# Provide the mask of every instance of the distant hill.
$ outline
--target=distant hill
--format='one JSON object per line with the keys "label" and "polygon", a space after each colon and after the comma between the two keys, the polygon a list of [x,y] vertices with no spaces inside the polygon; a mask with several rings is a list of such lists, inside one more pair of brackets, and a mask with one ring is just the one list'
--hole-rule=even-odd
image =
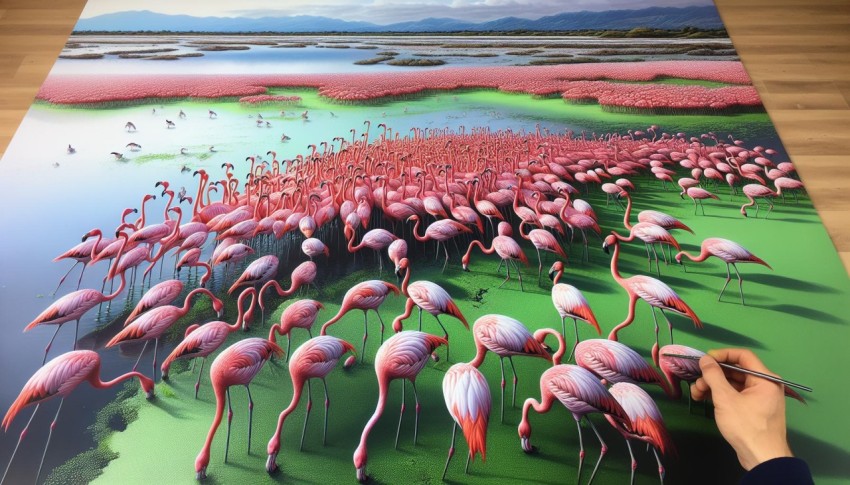
{"label": "distant hill", "polygon": [[78,21],[74,32],[99,31],[161,31],[184,32],[279,32],[283,33],[302,32],[346,32],[357,33],[380,32],[451,32],[470,31],[475,32],[520,30],[535,31],[602,30],[626,30],[638,27],[649,27],[659,29],[678,29],[689,26],[709,29],[722,28],[722,22],[714,6],[676,8],[656,7],[637,10],[616,10],[597,12],[585,11],[564,13],[540,18],[536,20],[512,17],[477,23],[448,18],[428,18],[420,20],[383,25],[366,22],[357,22],[317,16],[297,16],[250,18],[212,17],[198,17],[187,15],[171,15],[155,13],[150,11],[129,11],[102,15]]}

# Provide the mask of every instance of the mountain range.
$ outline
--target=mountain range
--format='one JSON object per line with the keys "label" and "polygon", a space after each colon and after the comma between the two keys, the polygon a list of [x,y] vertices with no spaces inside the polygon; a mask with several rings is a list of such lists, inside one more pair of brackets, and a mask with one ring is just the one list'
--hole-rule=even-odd
{"label": "mountain range", "polygon": [[606,30],[627,30],[639,27],[647,27],[673,30],[688,26],[706,29],[722,28],[723,25],[715,6],[696,6],[683,8],[653,7],[636,10],[613,10],[597,12],[591,11],[570,12],[533,19],[509,17],[478,23],[448,18],[432,18],[382,25],[372,23],[314,16],[296,16],[249,18],[239,17],[204,17],[162,14],[149,11],[127,11],[107,14],[79,20],[74,32],[99,31],[125,31],[218,32],[278,32],[282,33],[305,32],[340,32],[361,33],[384,32],[446,32],[473,31],[477,32],[522,30],[537,31]]}

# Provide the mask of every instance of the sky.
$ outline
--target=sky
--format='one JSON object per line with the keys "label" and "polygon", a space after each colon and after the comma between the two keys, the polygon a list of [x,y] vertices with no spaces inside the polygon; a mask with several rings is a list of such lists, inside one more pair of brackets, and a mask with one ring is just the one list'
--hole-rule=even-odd
{"label": "sky", "polygon": [[640,9],[655,6],[679,7],[713,5],[712,0],[286,0],[144,0],[89,0],[81,16],[87,18],[109,13],[136,10],[147,10],[167,14],[183,14],[199,16],[238,17],[254,17],[301,15],[312,15],[383,24],[434,17],[445,17],[476,22],[487,21],[509,16],[514,16],[533,19],[565,12],[586,10],[597,11],[627,9]]}

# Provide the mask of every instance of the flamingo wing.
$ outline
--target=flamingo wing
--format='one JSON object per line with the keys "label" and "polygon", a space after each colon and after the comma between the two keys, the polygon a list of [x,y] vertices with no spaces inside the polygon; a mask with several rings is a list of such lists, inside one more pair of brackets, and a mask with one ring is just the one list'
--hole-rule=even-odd
{"label": "flamingo wing", "polygon": [[600,412],[617,417],[629,424],[628,416],[622,407],[591,372],[578,366],[566,364],[562,364],[548,369],[541,377],[541,386],[545,386],[568,409],[575,414],[582,415],[592,412]]}
{"label": "flamingo wing", "polygon": [[481,453],[482,460],[486,460],[486,437],[491,407],[491,396],[487,382],[482,373],[474,367],[466,363],[460,363],[452,366],[446,374],[443,380],[443,390],[445,402],[450,414],[457,424],[460,425],[469,447],[469,456],[474,459],[476,453]]}
{"label": "flamingo wing", "polygon": [[641,439],[655,446],[664,454],[673,450],[673,443],[664,423],[661,413],[653,399],[642,389],[636,385],[629,383],[616,383],[609,390],[610,394],[619,402],[631,421],[630,430]]}

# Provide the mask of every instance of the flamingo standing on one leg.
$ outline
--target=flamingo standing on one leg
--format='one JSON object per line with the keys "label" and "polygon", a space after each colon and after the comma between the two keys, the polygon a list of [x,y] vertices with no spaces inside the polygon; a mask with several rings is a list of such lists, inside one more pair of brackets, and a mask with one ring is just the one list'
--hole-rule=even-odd
{"label": "flamingo standing on one leg", "polygon": [[[578,429],[580,449],[577,483],[581,483],[581,471],[585,454],[582,437],[581,420],[591,413],[597,412],[609,415],[614,419],[631,427],[631,422],[628,415],[622,407],[591,372],[576,365],[563,364],[547,369],[540,378],[541,402],[529,397],[523,405],[522,419],[518,427],[522,449],[528,454],[536,449],[530,445],[530,439],[532,431],[528,416],[530,408],[541,414],[548,412],[556,400],[561,402],[573,415]],[[591,482],[607,450],[607,446],[593,423],[588,416],[587,420],[598,439],[601,446],[600,454],[590,479]]]}
{"label": "flamingo standing on one leg", "polygon": [[[402,321],[411,316],[414,306],[419,308],[419,331],[422,331],[422,309],[433,315],[444,332],[444,337],[448,343],[449,335],[439,318],[439,314],[448,314],[460,320],[468,330],[469,328],[467,321],[447,291],[435,283],[428,281],[417,281],[409,284],[411,271],[408,258],[403,258],[396,269],[397,275],[401,277],[401,271],[406,272],[402,284],[401,291],[407,298],[405,309],[404,313],[395,318],[392,324],[393,329],[396,333],[402,331]],[[448,359],[449,347],[447,343],[447,361]]]}
{"label": "flamingo standing on one leg", "polygon": [[673,344],[673,328],[671,323],[664,312],[666,310],[687,316],[692,320],[696,328],[702,328],[702,324],[698,317],[693,311],[669,286],[657,279],[642,275],[637,275],[627,278],[620,277],[618,265],[620,247],[618,238],[614,234],[607,236],[603,244],[603,249],[607,254],[610,246],[614,245],[614,252],[611,262],[611,272],[614,279],[627,293],[629,297],[629,311],[625,320],[614,328],[607,337],[611,340],[617,340],[617,334],[623,328],[631,324],[635,317],[635,308],[638,299],[642,299],[650,305],[655,325],[655,343],[652,349],[653,362],[657,365],[659,348],[658,337],[659,328],[655,308],[659,308],[668,324],[671,342]]}
{"label": "flamingo standing on one leg", "polygon": [[542,272],[542,260],[540,254],[541,250],[551,252],[566,260],[567,256],[552,233],[542,229],[533,229],[527,234],[523,232],[523,225],[528,222],[524,220],[520,222],[519,229],[520,236],[525,239],[531,241],[537,252],[539,266],[538,269],[538,285],[539,285]]}
{"label": "flamingo standing on one leg", "polygon": [[469,449],[465,470],[467,474],[470,460],[474,460],[475,454],[480,453],[482,461],[486,461],[486,443],[487,429],[491,408],[491,396],[488,384],[482,373],[470,363],[459,363],[452,366],[446,373],[443,380],[443,393],[447,408],[454,421],[452,429],[452,439],[442,477],[444,479],[455,450],[455,438],[457,426],[461,428]]}
{"label": "flamingo standing on one leg", "polygon": [[684,256],[694,262],[700,263],[713,256],[725,262],[727,271],[726,281],[718,297],[719,302],[723,293],[731,280],[730,265],[734,268],[738,277],[739,285],[739,289],[742,305],[745,305],[742,286],[743,280],[737,268],[737,263],[756,263],[767,267],[772,270],[772,267],[767,263],[753,254],[741,245],[730,240],[719,238],[706,238],[701,244],[701,249],[699,255],[695,256],[683,251],[676,254],[675,258],[678,263],[682,264],[682,257]]}
{"label": "flamingo standing on one leg", "polygon": [[349,351],[354,352],[354,347],[346,341],[332,336],[318,336],[308,340],[296,349],[289,360],[289,371],[293,387],[293,395],[289,406],[280,413],[276,429],[269,442],[267,448],[268,456],[266,464],[266,471],[271,474],[279,469],[275,459],[280,451],[280,442],[284,424],[287,416],[293,412],[300,401],[304,386],[306,382],[308,393],[308,401],[299,450],[303,447],[303,443],[310,411],[312,407],[311,379],[316,378],[321,379],[325,392],[325,414],[323,432],[323,446],[326,441],[330,401],[325,377],[333,370],[341,357]]}
{"label": "flamingo standing on one leg", "polygon": [[[594,327],[599,335],[601,335],[601,329],[593,312],[581,291],[570,285],[558,282],[563,275],[564,269],[562,261],[556,261],[551,268],[549,274],[553,281],[553,286],[551,292],[553,304],[561,317],[562,329],[562,334],[566,339],[565,320],[568,317],[574,320],[575,340],[573,348],[573,353],[579,340],[577,321],[581,320],[586,322]],[[569,361],[572,357],[572,351],[568,359]]]}
{"label": "flamingo standing on one leg", "polygon": [[480,240],[473,240],[462,258],[462,263],[464,271],[469,271],[470,256],[473,248],[477,246],[486,254],[493,254],[495,251],[506,265],[507,274],[506,278],[499,287],[500,289],[510,278],[510,263],[513,262],[516,269],[522,292],[524,291],[521,274],[518,265],[514,262],[519,259],[523,264],[528,265],[528,259],[516,241],[509,236],[498,235],[492,239],[490,248],[486,248]]}
{"label": "flamingo standing on one leg", "polygon": [[100,379],[101,360],[97,352],[86,350],[76,350],[59,355],[37,370],[27,382],[7,412],[0,426],[7,432],[15,418],[25,407],[35,404],[36,406],[29,420],[20,435],[0,483],[4,482],[21,442],[26,435],[29,427],[41,403],[59,396],[60,403],[51,425],[35,482],[38,482],[45,457],[65,398],[70,394],[83,382],[87,381],[94,387],[100,389],[113,387],[130,378],[138,378],[147,398],[151,400],[154,396],[154,381],[135,371],[127,373],[105,382]]}
{"label": "flamingo standing on one leg", "polygon": [[[71,321],[75,321],[74,351],[76,347],[79,325],[79,321],[85,313],[101,303],[115,299],[124,290],[126,283],[125,275],[122,271],[120,275],[120,285],[113,293],[106,295],[94,289],[77,290],[58,299],[49,306],[24,328],[24,333],[40,325],[57,325],[56,331],[46,347],[42,364],[46,362],[48,353],[56,336],[64,323]],[[110,269],[108,278],[114,277],[117,264],[126,245],[128,235],[122,231],[117,234],[121,239],[121,244],[118,255]]]}
{"label": "flamingo standing on one leg", "polygon": [[223,309],[223,303],[208,290],[204,288],[198,288],[193,290],[186,296],[182,307],[168,305],[155,308],[141,315],[126,326],[104,346],[108,348],[128,341],[144,340],[145,343],[133,368],[135,370],[150,340],[155,340],[152,377],[155,381],[156,375],[158,343],[161,336],[178,320],[186,315],[191,308],[192,298],[198,294],[204,294],[210,297],[214,309],[219,315]]}
{"label": "flamingo standing on one leg", "polygon": [[631,423],[629,426],[609,415],[605,416],[609,423],[622,434],[625,439],[631,459],[631,475],[630,484],[634,484],[634,474],[637,467],[637,462],[632,451],[630,440],[634,439],[645,442],[652,447],[657,462],[660,481],[663,483],[665,471],[658,453],[660,449],[662,456],[674,450],[672,440],[665,426],[661,413],[653,399],[641,388],[634,384],[626,382],[621,382],[613,385],[608,391],[621,406],[628,416]]}
{"label": "flamingo standing on one leg", "polygon": [[[551,329],[544,329],[538,330],[539,334],[532,335],[522,323],[508,316],[493,314],[482,316],[473,323],[473,335],[476,348],[476,356],[470,364],[477,368],[483,363],[488,350],[500,357],[501,379],[500,383],[501,391],[501,401],[500,422],[504,422],[504,396],[506,384],[504,369],[504,358],[508,358],[514,375],[513,380],[512,405],[515,406],[516,390],[518,378],[511,356],[520,355],[538,357],[558,363],[565,352],[565,343],[562,335]],[[550,356],[543,344],[543,340],[548,333],[554,334],[559,342],[559,348],[555,356]]]}
{"label": "flamingo standing on one leg", "polygon": [[301,328],[306,329],[310,337],[313,338],[311,329],[316,320],[319,310],[325,308],[322,304],[315,300],[306,299],[296,301],[287,307],[282,314],[279,323],[273,325],[270,330],[269,339],[273,341],[275,333],[287,336],[287,360],[289,357],[289,352],[291,345],[291,331],[295,328]]}
{"label": "flamingo standing on one leg", "polygon": [[202,357],[202,361],[195,387],[194,399],[197,399],[201,378],[207,356],[216,351],[225,341],[230,333],[234,332],[240,328],[246,314],[243,301],[249,296],[253,297],[249,309],[253,307],[253,301],[256,297],[256,288],[247,288],[239,295],[237,303],[237,321],[232,324],[222,321],[213,321],[202,325],[194,324],[189,326],[186,330],[184,338],[166,358],[161,367],[161,380],[168,380],[168,375],[171,364],[177,359]]}
{"label": "flamingo standing on one leg", "polygon": [[381,341],[383,344],[384,324],[378,309],[390,292],[397,295],[401,292],[398,287],[390,283],[379,280],[368,280],[355,285],[347,291],[343,298],[341,307],[337,314],[322,325],[320,335],[326,335],[328,327],[337,322],[348,312],[355,309],[364,311],[364,330],[363,343],[361,355],[361,362],[363,362],[368,334],[368,321],[367,312],[373,309],[378,316],[381,326]]}
{"label": "flamingo standing on one leg", "polygon": [[233,413],[232,412],[229,388],[235,385],[244,385],[247,391],[249,404],[248,455],[250,451],[253,410],[254,406],[250,391],[250,384],[253,379],[272,356],[282,356],[283,350],[276,344],[268,340],[259,338],[248,338],[235,343],[220,353],[210,367],[210,377],[216,400],[216,409],[213,421],[203,446],[195,462],[196,480],[206,479],[206,472],[210,457],[210,450],[214,436],[221,422],[224,412],[225,399],[227,400],[228,410],[227,435],[224,462],[226,463],[229,450],[230,427]]}
{"label": "flamingo standing on one leg", "polygon": [[668,395],[672,395],[668,383],[656,369],[650,365],[635,351],[629,347],[617,341],[602,339],[589,339],[579,343],[575,348],[576,364],[590,371],[602,380],[603,385],[622,382],[651,384],[658,385]]}
{"label": "flamingo standing on one leg", "polygon": [[261,326],[264,325],[264,311],[265,307],[263,295],[268,288],[273,287],[280,297],[287,297],[293,294],[302,287],[314,284],[317,274],[317,265],[311,261],[305,261],[297,266],[292,272],[290,278],[290,287],[285,291],[276,280],[270,280],[262,286],[258,293],[258,303],[261,309]]}
{"label": "flamingo standing on one leg", "polygon": [[[367,478],[366,472],[367,456],[367,439],[372,429],[384,411],[391,381],[397,379],[406,379],[412,383],[416,402],[416,418],[414,432],[414,445],[418,432],[418,423],[420,407],[415,385],[416,378],[427,362],[431,354],[441,345],[448,344],[443,338],[416,331],[404,331],[395,334],[380,346],[375,357],[375,370],[377,377],[379,389],[378,402],[375,411],[365,426],[358,446],[354,453],[353,458],[357,479],[361,482],[365,482]],[[402,403],[398,429],[396,437],[396,447],[404,409],[404,392],[405,387],[403,382],[402,391]]]}

